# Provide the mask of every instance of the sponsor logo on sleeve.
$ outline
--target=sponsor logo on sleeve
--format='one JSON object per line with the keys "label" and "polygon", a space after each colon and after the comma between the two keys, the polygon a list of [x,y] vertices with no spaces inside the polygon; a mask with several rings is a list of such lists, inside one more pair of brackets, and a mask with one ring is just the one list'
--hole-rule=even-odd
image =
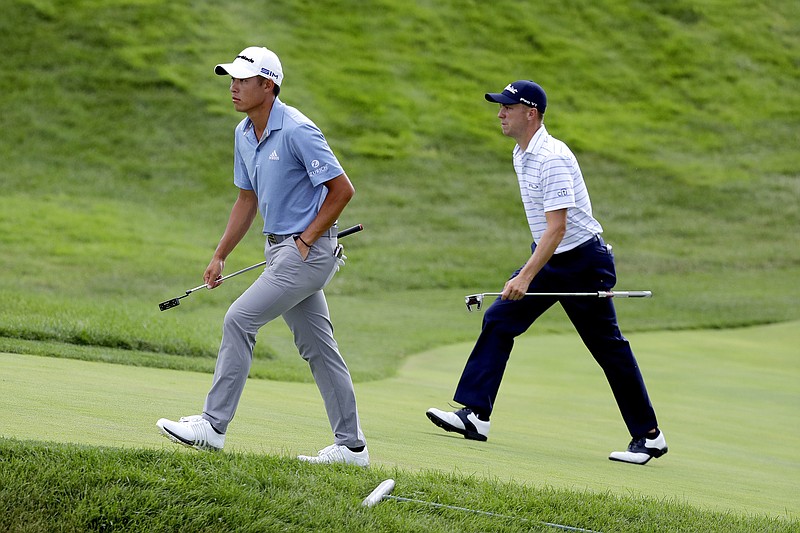
{"label": "sponsor logo on sleeve", "polygon": [[[320,166],[320,162],[318,160],[314,160],[311,164],[314,169],[308,174],[310,178],[323,173],[328,170],[328,164],[323,164],[325,165]],[[315,165],[316,162],[316,167]]]}

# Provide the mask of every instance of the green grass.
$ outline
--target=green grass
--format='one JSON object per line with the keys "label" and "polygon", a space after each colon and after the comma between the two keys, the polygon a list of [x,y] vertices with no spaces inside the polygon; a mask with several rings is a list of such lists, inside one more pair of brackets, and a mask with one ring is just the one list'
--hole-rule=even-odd
{"label": "green grass", "polygon": [[[479,443],[439,431],[423,415],[429,406],[446,407],[470,343],[431,350],[410,358],[396,377],[356,385],[361,417],[369,442],[374,474],[365,476],[374,487],[383,477],[398,477],[398,496],[429,498],[427,490],[450,492],[445,502],[472,507],[514,516],[505,500],[516,498],[514,490],[534,491],[525,498],[539,499],[538,491],[573,494],[577,499],[623,501],[635,515],[663,503],[658,530],[723,531],[730,523],[713,524],[721,514],[735,520],[773,520],[776,528],[797,528],[800,466],[794,452],[800,444],[800,432],[790,422],[800,407],[800,366],[796,357],[799,322],[733,330],[636,333],[630,336],[671,449],[670,453],[642,468],[607,461],[607,452],[625,445],[628,438],[601,372],[574,334],[524,335],[516,345],[498,401],[489,442]],[[8,354],[0,356],[4,371],[0,409],[8,422],[0,436],[37,449],[60,442],[100,448],[114,447],[133,455],[141,449],[157,450],[166,461],[176,447],[159,436],[153,422],[159,418],[198,412],[210,382],[208,374]],[[226,440],[226,454],[245,455],[248,461],[287,459],[299,453],[312,453],[331,439],[321,402],[314,384],[250,380]],[[647,519],[640,525],[614,525],[616,511],[600,512],[593,504],[575,511],[572,524],[609,531],[646,530]],[[472,496],[475,487],[499,485],[497,499]],[[289,461],[274,474],[304,476],[305,471]],[[348,524],[339,508],[322,510],[332,522]],[[371,488],[351,488],[350,499],[364,498]],[[448,490],[449,476],[461,477],[466,486]],[[687,512],[697,520],[693,527],[683,525]],[[214,464],[215,457],[185,450]],[[314,518],[302,518],[304,526],[313,530]],[[755,525],[731,530],[758,530]],[[425,481],[430,473],[440,481]],[[562,505],[572,508],[569,497]]]}
{"label": "green grass", "polygon": [[[681,503],[513,485],[494,480],[430,472],[412,473],[384,468],[363,470],[353,467],[314,468],[289,458],[239,453],[204,455],[30,442],[0,439],[0,456],[8,467],[0,470],[0,525],[6,531],[47,531],[55,526],[62,531],[383,531],[412,532],[557,531],[541,523],[578,524],[600,531],[762,531],[779,532],[796,530],[792,524],[776,519],[701,511]],[[447,509],[438,510],[422,504],[386,500],[373,508],[361,508],[360,501],[388,476],[397,480],[395,495],[504,515],[499,517]]]}
{"label": "green grass", "polygon": [[[800,52],[794,21],[800,13],[793,3],[774,2],[765,7],[674,4],[550,3],[514,16],[497,16],[514,5],[440,2],[435,6],[388,1],[375,4],[381,15],[346,4],[279,2],[257,28],[241,28],[259,3],[223,7],[213,3],[12,1],[4,17],[0,116],[3,195],[0,201],[0,267],[14,282],[3,287],[0,332],[4,337],[95,345],[205,358],[216,353],[221,315],[242,288],[237,282],[166,313],[154,312],[156,304],[196,285],[224,226],[235,192],[230,176],[232,128],[241,117],[230,108],[225,79],[214,76],[210,68],[252,42],[264,42],[281,54],[287,75],[282,97],[318,121],[359,191],[341,222],[366,224],[367,230],[346,243],[350,264],[329,288],[332,306],[347,301],[335,318],[359,380],[389,376],[403,357],[418,350],[465,340],[473,332],[441,319],[464,293],[500,288],[508,273],[525,261],[529,238],[510,162],[511,141],[500,134],[494,109],[481,96],[518,77],[536,77],[550,92],[547,128],[574,148],[582,164],[597,213],[618,256],[620,287],[657,290],[645,318],[622,316],[627,330],[741,326],[800,318],[800,236],[787,228],[800,227],[800,156],[794,148],[800,107],[795,59]],[[302,380],[290,346],[263,335],[255,356],[273,370],[260,374]],[[261,260],[261,239],[255,230],[229,260],[229,271]],[[402,308],[416,303],[407,324],[396,302]],[[385,341],[375,349],[370,327]],[[526,53],[507,54],[512,42]],[[376,350],[387,362],[374,364]]]}
{"label": "green grass", "polygon": [[[785,525],[686,510],[683,494],[700,495],[703,478],[730,472],[719,490],[702,501],[728,514],[727,493],[748,513],[797,516],[773,491],[797,496],[783,481],[797,462],[775,451],[770,465],[749,462],[784,438],[767,424],[773,413],[785,414],[775,427],[792,420],[798,387],[772,374],[786,366],[756,341],[740,341],[738,327],[800,320],[800,153],[796,150],[800,120],[798,5],[792,2],[550,1],[523,10],[518,2],[297,1],[233,3],[135,0],[10,0],[0,16],[0,162],[0,267],[6,281],[0,289],[0,351],[59,357],[60,361],[23,356],[14,363],[31,362],[30,379],[51,365],[68,373],[85,365],[67,359],[122,364],[173,378],[155,393],[146,378],[108,385],[118,366],[102,365],[67,398],[35,380],[26,382],[58,409],[88,393],[126,392],[101,408],[116,409],[99,429],[91,403],[54,422],[52,435],[21,435],[47,444],[3,440],[3,455],[17,450],[71,464],[85,455],[113,458],[84,473],[151,456],[173,459],[131,435],[107,437],[128,408],[151,408],[132,425],[136,434],[159,416],[196,411],[208,385],[226,308],[252,278],[244,274],[214,291],[196,293],[162,314],[156,304],[196,286],[223,229],[235,192],[231,178],[232,130],[241,117],[230,108],[226,80],[212,75],[212,67],[250,44],[266,44],[280,55],[287,75],[281,97],[318,122],[358,190],[341,224],[363,223],[368,229],[344,242],[349,263],[327,289],[338,339],[360,390],[379,391],[390,379],[411,396],[406,404],[372,404],[402,414],[402,427],[416,427],[421,410],[448,397],[481,320],[463,309],[463,294],[496,289],[526,258],[529,241],[510,161],[511,141],[500,134],[495,110],[482,96],[514,79],[533,77],[548,90],[547,128],[573,148],[583,167],[596,213],[617,256],[620,289],[652,289],[654,299],[617,305],[624,333],[655,341],[639,357],[679,358],[680,365],[644,373],[676,449],[702,453],[703,464],[687,462],[675,451],[648,476],[666,473],[675,492],[659,501],[639,501],[653,485],[596,472],[592,493],[614,516],[589,511],[579,521],[606,530],[646,530],[657,514],[678,530],[771,530]],[[538,519],[570,519],[588,479],[572,468],[589,470],[622,440],[609,398],[591,363],[586,361],[586,391],[596,391],[597,414],[587,419],[604,440],[585,444],[586,454],[551,462],[565,442],[587,432],[538,413],[530,435],[494,435],[487,461],[518,472],[523,464],[544,472],[525,491],[556,484],[559,491],[529,498],[555,502],[544,510],[521,504],[519,512]],[[248,389],[286,389],[286,411],[312,418],[313,435],[262,435],[263,413],[240,414],[233,450],[256,473],[259,459],[308,440],[327,440],[321,407],[298,399],[315,395],[285,325],[275,322],[260,333]],[[371,414],[369,435],[380,465],[439,496],[451,483],[480,496],[469,505],[515,515],[514,485],[497,489],[482,471],[431,479],[404,469],[419,442],[402,443]],[[345,529],[467,530],[469,520],[410,509],[394,522],[400,504],[365,515],[333,510]],[[103,497],[73,476],[69,502],[81,510],[66,529],[109,529],[114,507],[130,519],[123,497]],[[556,309],[541,319],[522,343],[554,343],[552,357],[577,347],[571,325]],[[6,529],[50,530],[64,509],[36,516],[34,499],[0,515],[22,517]],[[541,401],[576,392],[555,362],[532,393]],[[229,259],[227,272],[261,261],[263,240],[255,228]],[[273,512],[251,529],[291,528],[292,494]],[[403,378],[409,367],[433,368],[446,362],[426,397],[422,380]],[[718,457],[705,455],[705,437],[722,443],[727,428],[734,428],[737,442]],[[7,412],[38,427],[39,395]],[[217,495],[193,478],[180,486],[207,504]],[[350,472],[334,470],[329,482],[353,495],[366,489],[347,485]],[[230,519],[256,515],[220,504],[208,512]],[[170,511],[195,508],[188,498],[170,501]],[[727,397],[726,403],[697,401],[697,392]],[[11,490],[19,494],[48,488],[35,482]],[[318,518],[299,518],[301,528],[320,529]],[[429,444],[436,450],[451,442],[431,433]],[[152,484],[142,497],[159,499],[162,490]],[[724,357],[726,349],[742,354],[732,367]],[[466,461],[479,449],[460,443]],[[570,332],[566,346],[548,335]],[[488,522],[475,530],[518,526]],[[109,450],[118,438],[134,448]],[[190,387],[181,398],[168,392],[178,386]],[[60,447],[67,440],[98,448]],[[319,494],[304,480],[303,497]]]}

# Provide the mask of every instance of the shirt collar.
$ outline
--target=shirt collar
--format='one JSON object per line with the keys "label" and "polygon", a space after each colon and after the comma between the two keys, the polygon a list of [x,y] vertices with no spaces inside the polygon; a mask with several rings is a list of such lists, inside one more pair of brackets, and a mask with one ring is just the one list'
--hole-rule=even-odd
{"label": "shirt collar", "polygon": [[[287,106],[280,99],[276,97],[271,110],[267,125],[267,136],[273,131],[281,129],[284,121],[285,111]],[[243,132],[245,134],[252,130],[253,124],[249,117],[246,117]]]}
{"label": "shirt collar", "polygon": [[277,96],[271,110],[267,125],[267,128],[269,132],[282,129],[286,107],[287,107]]}
{"label": "shirt collar", "polygon": [[[528,153],[536,153],[541,147],[545,140],[549,135],[543,123],[531,139],[528,145],[523,152]],[[516,155],[520,154],[524,150],[518,145],[515,146],[514,154]]]}

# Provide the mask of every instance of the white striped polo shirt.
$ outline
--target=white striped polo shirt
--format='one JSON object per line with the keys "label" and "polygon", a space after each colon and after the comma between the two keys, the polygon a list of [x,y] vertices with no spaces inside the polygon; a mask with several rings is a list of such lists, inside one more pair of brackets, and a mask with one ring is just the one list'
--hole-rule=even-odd
{"label": "white striped polo shirt", "polygon": [[513,163],[518,179],[523,203],[534,243],[539,242],[546,228],[545,212],[567,208],[566,232],[555,252],[556,254],[568,251],[587,241],[604,230],[597,220],[593,218],[591,203],[577,159],[565,143],[549,135],[543,124],[531,140],[525,151],[517,144],[513,152]]}

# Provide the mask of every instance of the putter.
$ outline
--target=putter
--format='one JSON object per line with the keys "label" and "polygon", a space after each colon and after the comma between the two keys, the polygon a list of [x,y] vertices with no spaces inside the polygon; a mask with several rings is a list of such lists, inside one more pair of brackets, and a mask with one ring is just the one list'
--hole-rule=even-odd
{"label": "putter", "polygon": [[[424,500],[415,499],[396,496],[390,494],[393,490],[395,486],[395,481],[391,478],[383,481],[362,501],[361,505],[365,507],[373,507],[385,499],[427,505],[433,507],[468,512],[482,515],[515,520],[521,520],[527,522],[534,522],[526,518],[518,517],[485,511],[431,502]],[[589,533],[599,533],[593,530],[553,523],[540,521],[535,523],[541,525],[568,531],[584,532]]]}
{"label": "putter", "polygon": [[[159,310],[164,311],[180,305],[180,299],[184,298],[195,292],[204,288],[209,288],[204,284],[194,288],[186,290],[184,294],[175,298],[159,303]],[[266,260],[255,264],[220,278],[217,281],[221,282],[243,273],[266,265]],[[360,231],[364,229],[362,224],[359,224],[345,229],[337,233],[337,239],[339,239]],[[335,253],[338,259],[342,257],[342,250],[341,245],[337,245]]]}
{"label": "putter", "polygon": [[[646,290],[640,291],[608,291],[586,292],[564,292],[542,293],[525,293],[525,296],[540,296],[563,297],[585,297],[608,298],[648,298],[652,297],[652,291]],[[477,310],[481,310],[484,296],[499,296],[503,293],[477,293],[479,294],[468,295],[464,298],[468,312],[472,312],[472,306],[475,305]]]}

